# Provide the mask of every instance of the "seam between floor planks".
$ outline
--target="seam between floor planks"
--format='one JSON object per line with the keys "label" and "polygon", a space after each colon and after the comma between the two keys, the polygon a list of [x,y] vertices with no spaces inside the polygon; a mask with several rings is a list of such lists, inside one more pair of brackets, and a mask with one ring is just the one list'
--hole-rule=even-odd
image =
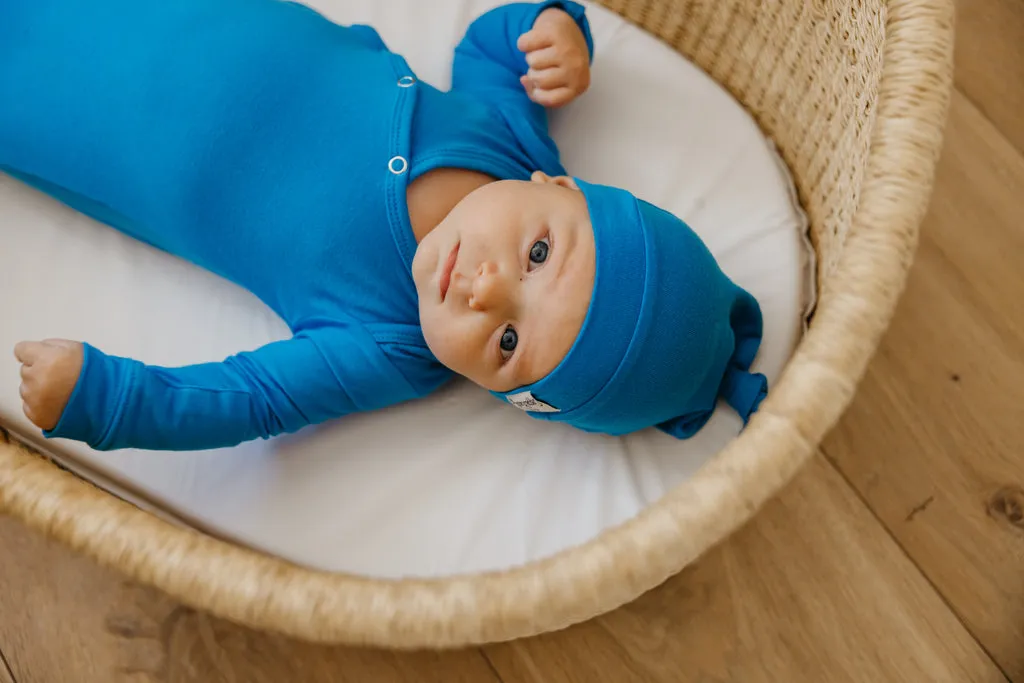
{"label": "seam between floor planks", "polygon": [[[1008,680],[915,566],[888,534],[827,459],[820,454],[746,526],[665,584],[623,608],[580,625],[539,638],[491,645],[484,651],[507,683],[562,683],[605,680],[620,683],[645,683],[687,680],[705,683],[789,681],[931,681],[994,683]],[[881,616],[887,606],[893,614]]]}
{"label": "seam between floor planks", "polygon": [[[827,437],[821,448],[830,463],[926,581],[979,647],[1008,681],[1024,682],[1024,678],[1015,678],[1019,661],[1005,658],[1006,654],[998,643],[987,643],[985,636],[972,626],[970,613],[964,611],[964,605],[942,589],[934,574],[936,559],[920,549],[915,550],[895,527],[899,520],[890,514],[888,524],[884,514],[877,508],[881,500],[872,501],[844,468],[841,454],[833,452],[837,444]],[[965,291],[967,306],[988,320],[992,320],[993,331],[1007,347],[1007,353],[1024,351],[1024,343],[1019,335],[1013,334],[1014,329],[1004,329],[1008,324],[1012,328],[1013,318],[1008,320],[996,310],[987,307],[993,292],[977,284],[965,270],[960,282]],[[978,100],[958,85],[955,89],[955,97],[959,97],[990,130],[989,137],[1006,152],[998,156],[1001,162],[1019,174],[1019,168],[1024,165],[1024,152]],[[946,251],[950,246],[948,236],[929,234],[927,217],[922,228],[922,239],[917,256],[921,259],[926,249],[932,252],[931,258],[948,258]],[[911,511],[908,521],[934,501],[933,495]],[[941,194],[945,184],[954,181],[937,177],[935,191]],[[884,354],[887,344],[904,344],[883,338],[878,351]],[[954,134],[964,135],[962,131],[957,133],[947,126],[946,134],[947,148]],[[1020,218],[1024,221],[1024,203],[1020,210]],[[975,197],[975,201],[984,201],[985,197]],[[848,410],[843,419],[851,417]],[[837,427],[838,432],[843,428],[841,423]],[[957,562],[955,554],[950,560]],[[1011,675],[1008,665],[1015,672]],[[1016,189],[1024,192],[1024,186]]]}
{"label": "seam between floor planks", "polygon": [[17,683],[13,676],[13,672],[1,647],[0,648],[0,683]]}
{"label": "seam between floor planks", "polygon": [[957,621],[970,638],[974,640],[985,655],[1003,676],[1007,683],[1015,683],[995,655],[986,645],[971,629],[965,618],[934,581],[914,555],[910,553],[905,545],[879,515],[867,499],[851,480],[828,452],[824,444],[820,450],[829,467],[833,469],[863,506],[897,547],[902,554],[916,570],[923,580],[939,598],[950,613]]}

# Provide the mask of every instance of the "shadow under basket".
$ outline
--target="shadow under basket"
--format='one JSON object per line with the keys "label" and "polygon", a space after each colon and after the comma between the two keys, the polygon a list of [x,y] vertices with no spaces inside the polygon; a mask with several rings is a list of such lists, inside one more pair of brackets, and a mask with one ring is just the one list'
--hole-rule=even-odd
{"label": "shadow under basket", "polygon": [[892,316],[914,255],[919,227],[928,204],[951,91],[954,11],[952,0],[600,0],[605,5],[655,35],[702,68],[742,103],[776,145],[794,175],[801,202],[808,215],[818,259],[818,307],[808,330],[782,376],[748,427],[698,472],[638,516],[581,545],[544,560],[501,572],[425,580],[382,580],[312,570],[166,522],[102,491],[0,435],[0,511],[135,581],[156,587],[185,604],[245,625],[313,641],[365,644],[394,648],[440,648],[507,640],[559,629],[622,606],[677,573],[744,524],[803,467],[846,408]]}

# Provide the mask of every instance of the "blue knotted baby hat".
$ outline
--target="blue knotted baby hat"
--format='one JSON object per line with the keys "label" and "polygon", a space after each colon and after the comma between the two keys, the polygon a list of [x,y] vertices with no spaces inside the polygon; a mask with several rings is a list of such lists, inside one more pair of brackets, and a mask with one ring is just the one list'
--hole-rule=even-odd
{"label": "blue knotted baby hat", "polygon": [[564,422],[586,431],[622,435],[655,426],[678,438],[687,438],[698,432],[710,418],[721,398],[746,421],[768,393],[766,377],[749,371],[762,338],[762,315],[755,297],[729,280],[701,239],[679,218],[623,190],[576,180],[587,201],[595,238],[596,264],[594,288],[587,316],[575,343],[560,364],[544,378],[528,386],[495,395],[540,419]]}

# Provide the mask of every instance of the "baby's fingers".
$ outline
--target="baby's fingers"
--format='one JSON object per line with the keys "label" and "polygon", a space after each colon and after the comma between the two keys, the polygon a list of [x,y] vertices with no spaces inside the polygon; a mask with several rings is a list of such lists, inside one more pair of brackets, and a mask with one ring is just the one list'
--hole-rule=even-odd
{"label": "baby's fingers", "polygon": [[561,61],[558,49],[552,46],[541,49],[531,52],[526,55],[526,61],[531,70],[539,70],[551,68],[559,66]]}
{"label": "baby's fingers", "polygon": [[562,106],[572,101],[575,97],[576,93],[572,88],[566,87],[561,87],[549,90],[541,89],[535,89],[530,94],[531,100],[548,108],[554,108]]}
{"label": "baby's fingers", "polygon": [[21,383],[19,389],[19,394],[24,401],[31,401],[34,396],[39,389],[42,378],[40,373],[38,367],[23,365],[20,372]]}
{"label": "baby's fingers", "polygon": [[528,54],[554,45],[554,39],[550,31],[537,27],[521,35],[517,41],[517,48],[522,52]]}
{"label": "baby's fingers", "polygon": [[31,384],[27,381],[23,381],[19,388],[19,395],[23,404],[23,411],[25,415],[33,424],[37,424],[37,415],[34,408],[35,402],[35,390]]}
{"label": "baby's fingers", "polygon": [[23,412],[25,416],[29,419],[29,421],[38,426],[38,420],[34,410],[31,405],[27,402],[23,402]]}
{"label": "baby's fingers", "polygon": [[563,87],[569,85],[569,78],[563,69],[551,68],[553,69],[538,70],[530,69],[524,77],[526,87],[541,90],[551,90]]}

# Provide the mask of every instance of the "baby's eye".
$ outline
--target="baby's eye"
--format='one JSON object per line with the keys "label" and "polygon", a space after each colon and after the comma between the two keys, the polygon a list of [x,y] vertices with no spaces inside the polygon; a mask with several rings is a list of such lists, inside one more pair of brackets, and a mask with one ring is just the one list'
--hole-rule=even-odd
{"label": "baby's eye", "polygon": [[529,270],[532,271],[535,266],[542,265],[547,259],[549,254],[550,246],[548,238],[544,238],[535,242],[530,249],[529,258],[530,263]]}
{"label": "baby's eye", "polygon": [[502,335],[499,344],[503,360],[507,360],[513,355],[518,343],[518,334],[513,326],[508,325]]}

